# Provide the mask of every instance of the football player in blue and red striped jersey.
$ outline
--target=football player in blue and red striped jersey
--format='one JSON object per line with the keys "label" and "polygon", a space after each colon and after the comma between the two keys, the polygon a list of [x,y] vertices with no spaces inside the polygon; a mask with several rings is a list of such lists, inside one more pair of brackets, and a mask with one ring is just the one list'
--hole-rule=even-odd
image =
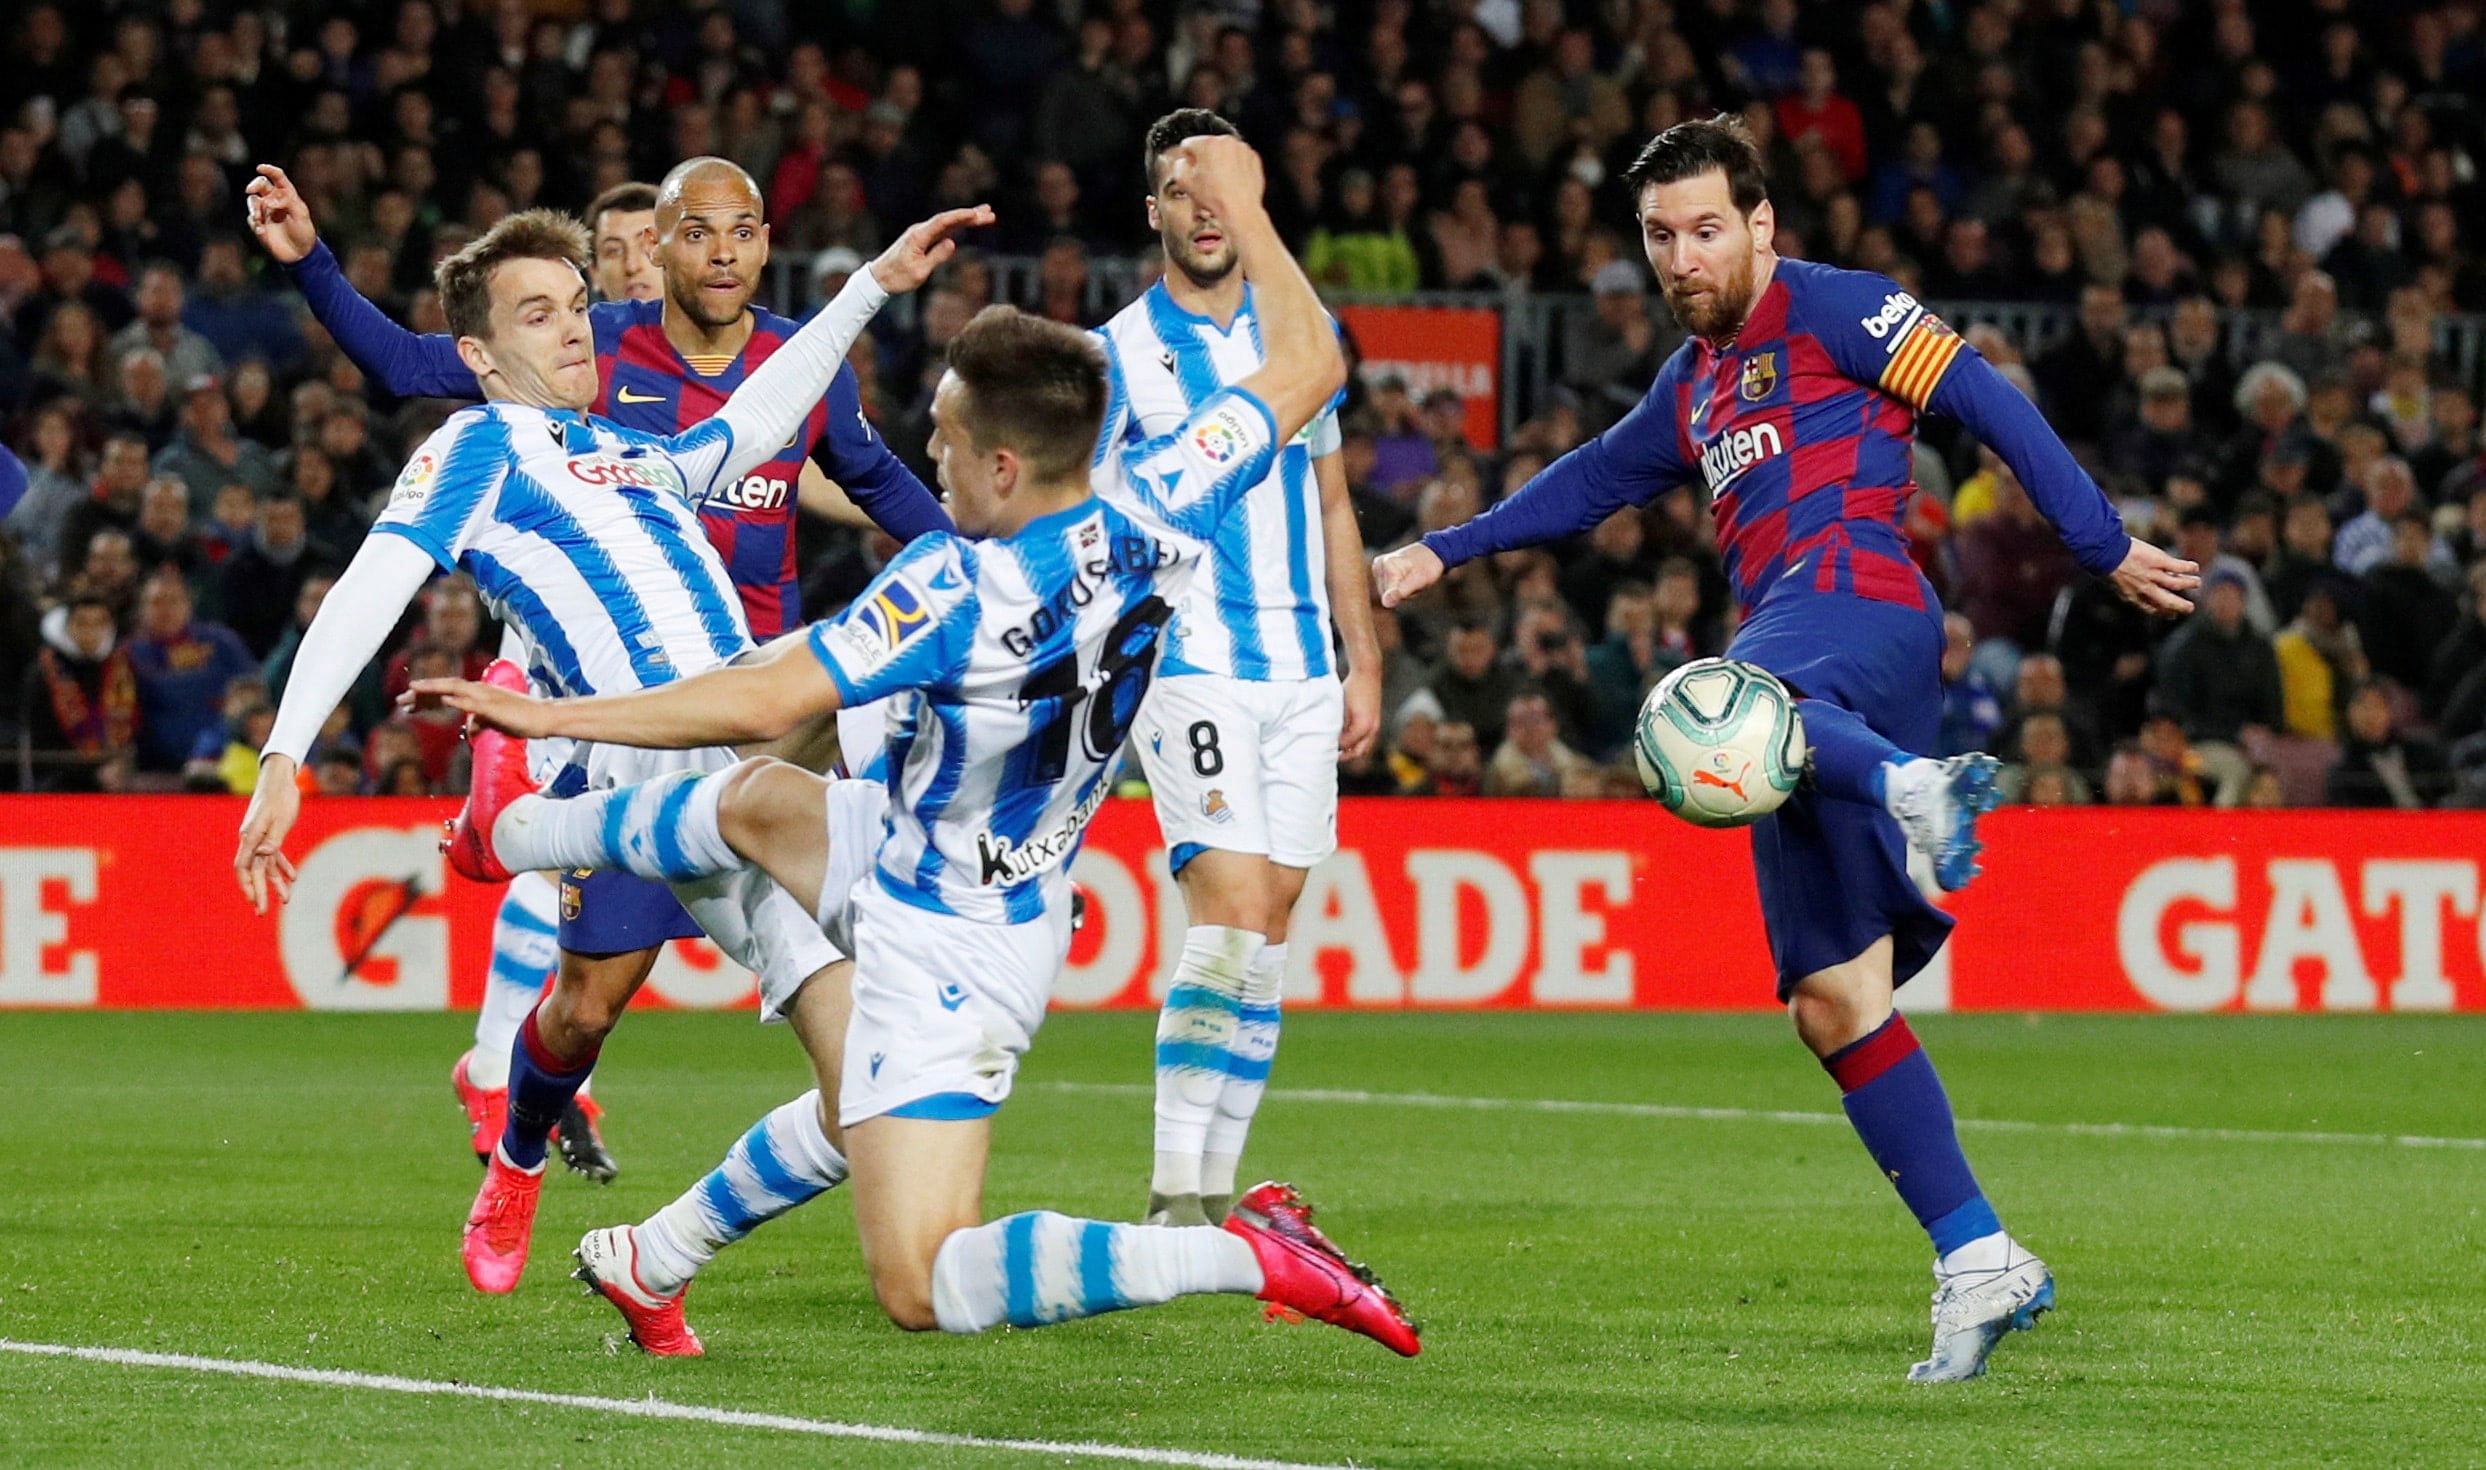
{"label": "football player in blue and red striped jersey", "polygon": [[[654,190],[602,195],[590,216],[599,300],[589,309],[600,387],[591,411],[627,427],[668,436],[712,417],[730,393],[797,331],[798,324],[751,304],[769,257],[762,196],[745,170],[719,157],[678,164]],[[951,524],[934,497],[887,447],[864,414],[855,374],[841,365],[823,399],[780,453],[700,506],[701,528],[725,560],[754,638],[762,643],[801,623],[795,529],[797,503],[834,481],[869,518],[901,542]],[[352,361],[385,390],[400,396],[484,397],[450,335],[418,335],[395,323],[353,290],[317,233],[307,206],[282,169],[263,164],[248,189],[251,226]],[[615,1015],[647,977],[664,943],[701,932],[667,888],[623,872],[563,875],[557,917],[560,965],[573,991],[600,998],[599,1014]],[[494,1104],[501,1048],[477,1076],[471,1051],[452,1074],[475,1129],[479,1156],[490,1152],[494,1122],[535,1136],[553,1120],[513,1118]],[[609,1181],[613,1166],[586,1117],[564,1117],[560,1143],[572,1167]],[[552,922],[551,904],[541,904],[518,919]]]}
{"label": "football player in blue and red striped jersey", "polygon": [[1917,417],[1930,411],[1961,421],[2001,455],[2086,569],[2153,614],[2185,612],[2198,569],[2126,535],[2114,509],[2027,400],[1920,302],[1887,277],[1779,257],[1759,153],[1737,123],[1724,119],[1680,123],[1653,139],[1630,171],[1647,257],[1689,339],[1664,365],[1645,400],[1604,435],[1565,456],[1488,513],[1376,560],[1376,586],[1389,606],[1433,583],[1449,565],[1586,531],[1616,511],[1696,480],[1706,486],[1729,577],[1746,613],[1727,655],[1766,668],[1795,691],[1813,759],[1808,783],[1752,829],[1756,875],[1779,988],[1799,1034],[1837,1081],[1859,1137],[1931,1237],[1935,1251],[1934,1350],[1908,1377],[1938,1382],[1976,1376],[1997,1340],[2053,1305],[2054,1285],[2046,1266],[2005,1233],[1963,1156],[1945,1092],[1892,998],[1937,952],[1953,921],[1924,897],[1907,871],[1911,846],[1926,854],[1943,889],[1960,888],[1976,873],[1974,818],[1993,804],[1991,756],[1926,760],[1941,717],[1942,609],[1910,558],[1903,526]]}

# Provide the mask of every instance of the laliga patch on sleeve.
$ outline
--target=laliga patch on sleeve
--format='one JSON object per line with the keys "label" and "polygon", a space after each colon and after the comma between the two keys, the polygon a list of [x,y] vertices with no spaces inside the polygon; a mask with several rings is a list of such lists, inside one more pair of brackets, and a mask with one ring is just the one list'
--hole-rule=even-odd
{"label": "laliga patch on sleeve", "polygon": [[436,477],[438,462],[434,454],[425,450],[417,455],[404,467],[387,503],[392,507],[420,505],[428,496]]}
{"label": "laliga patch on sleeve", "polygon": [[894,576],[873,593],[857,604],[839,626],[839,632],[848,636],[849,645],[864,661],[876,663],[895,655],[908,642],[935,624],[930,607],[922,591],[905,575]]}
{"label": "laliga patch on sleeve", "polygon": [[1255,436],[1254,427],[1248,415],[1240,406],[1230,402],[1220,406],[1195,424],[1190,433],[1190,446],[1210,464],[1222,467],[1248,452]]}

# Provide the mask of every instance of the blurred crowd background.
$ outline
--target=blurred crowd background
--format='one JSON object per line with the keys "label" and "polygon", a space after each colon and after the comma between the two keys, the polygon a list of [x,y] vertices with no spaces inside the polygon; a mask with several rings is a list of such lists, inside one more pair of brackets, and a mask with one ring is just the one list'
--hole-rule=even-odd
{"label": "blurred crowd background", "polygon": [[[703,152],[741,161],[766,192],[781,305],[797,310],[930,209],[990,199],[1002,219],[855,357],[868,414],[919,467],[929,388],[949,335],[996,297],[1092,326],[1153,275],[1138,148],[1147,122],[1174,105],[1216,107],[1266,153],[1277,219],[1325,291],[1367,300],[1441,291],[1500,306],[1537,385],[1490,451],[1469,442],[1458,396],[1377,373],[1352,385],[1343,451],[1369,549],[1471,516],[1629,408],[1681,337],[1647,279],[1619,171],[1648,135],[1688,116],[1738,112],[1768,150],[1783,253],[1883,271],[1938,304],[2041,405],[2141,533],[2209,569],[2198,613],[2152,625],[2078,573],[2003,465],[1947,425],[1927,423],[1910,533],[1952,612],[1943,750],[2000,753],[2015,797],[2040,804],[2486,805],[2486,457],[2477,432],[2486,200],[2478,178],[2486,49],[2480,5],[2358,0],[1334,0],[415,0],[339,5],[19,0],[0,22],[0,431],[32,471],[0,545],[1,785],[51,789],[246,789],[296,642],[413,443],[450,405],[385,399],[337,352],[245,230],[239,189],[260,161],[287,166],[356,286],[417,330],[442,330],[430,265],[513,208],[568,206]],[[1723,647],[1735,617],[1696,485],[1564,545],[1475,564],[1380,624],[1386,655],[1382,748],[1341,773],[1350,794],[1631,795],[1630,717],[1665,670]],[[481,665],[495,642],[470,584],[437,582],[328,728],[311,775],[325,791],[456,792],[464,781],[455,727],[391,711],[408,678]],[[806,611],[838,607],[892,549],[871,533],[805,525]]]}

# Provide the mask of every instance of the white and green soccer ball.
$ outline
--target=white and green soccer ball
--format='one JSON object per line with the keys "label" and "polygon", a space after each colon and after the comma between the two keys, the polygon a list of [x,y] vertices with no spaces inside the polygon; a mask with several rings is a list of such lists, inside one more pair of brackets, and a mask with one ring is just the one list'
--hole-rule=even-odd
{"label": "white and green soccer ball", "polygon": [[1795,788],[1804,770],[1807,745],[1793,694],[1775,676],[1753,664],[1723,657],[1689,662],[1665,677],[1650,693],[1637,718],[1634,746],[1639,773],[1647,791],[1680,818],[1708,828],[1747,825],[1776,810]]}

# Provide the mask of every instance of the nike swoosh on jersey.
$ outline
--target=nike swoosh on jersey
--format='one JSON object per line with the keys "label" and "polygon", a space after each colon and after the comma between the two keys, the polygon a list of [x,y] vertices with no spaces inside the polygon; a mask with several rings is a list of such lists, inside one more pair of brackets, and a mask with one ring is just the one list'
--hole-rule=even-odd
{"label": "nike swoosh on jersey", "polygon": [[664,402],[662,395],[654,395],[634,396],[630,387],[624,386],[617,389],[616,397],[619,402],[627,404],[648,404]]}

